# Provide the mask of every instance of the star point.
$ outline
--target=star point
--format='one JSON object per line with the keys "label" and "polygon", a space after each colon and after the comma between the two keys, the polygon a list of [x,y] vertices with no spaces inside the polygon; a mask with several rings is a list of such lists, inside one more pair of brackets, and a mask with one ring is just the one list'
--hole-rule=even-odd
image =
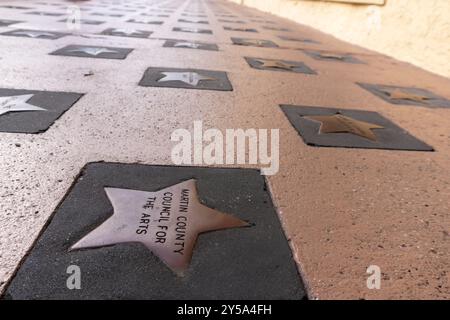
{"label": "star point", "polygon": [[114,209],[113,215],[95,229],[71,246],[70,251],[108,246],[121,243],[143,243],[153,254],[157,256],[174,272],[181,275],[188,269],[198,235],[202,233],[224,229],[250,226],[247,222],[204,205],[199,201],[194,178],[153,192],[108,187],[104,190]]}

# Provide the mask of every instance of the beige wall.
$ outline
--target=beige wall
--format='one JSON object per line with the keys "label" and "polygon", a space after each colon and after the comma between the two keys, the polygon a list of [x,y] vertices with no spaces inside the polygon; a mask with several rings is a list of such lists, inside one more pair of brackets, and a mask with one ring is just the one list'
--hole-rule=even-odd
{"label": "beige wall", "polygon": [[308,25],[333,35],[339,38],[389,55],[401,60],[409,62],[428,70],[450,78],[450,0],[386,0],[385,6],[369,5],[359,5],[321,1],[289,0],[230,0],[239,3],[244,2],[244,4],[265,11]]}

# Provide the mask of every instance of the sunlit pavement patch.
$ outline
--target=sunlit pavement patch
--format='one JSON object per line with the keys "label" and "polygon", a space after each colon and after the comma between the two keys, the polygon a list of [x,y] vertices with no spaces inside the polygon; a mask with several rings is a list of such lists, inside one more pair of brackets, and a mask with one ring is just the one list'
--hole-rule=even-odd
{"label": "sunlit pavement patch", "polygon": [[147,69],[139,84],[140,86],[163,87],[210,90],[229,91],[233,90],[232,86],[225,72],[208,70],[190,69],[166,68],[158,68],[152,67]]}
{"label": "sunlit pavement patch", "polygon": [[303,62],[282,60],[259,58],[244,57],[248,64],[253,68],[261,70],[281,71],[288,72],[300,73],[309,74],[316,74],[316,72],[310,68],[305,64]]}
{"label": "sunlit pavement patch", "polygon": [[[94,163],[86,166],[73,186],[56,210],[49,224],[9,284],[3,298],[10,299],[299,299],[305,298],[305,291],[279,220],[274,208],[263,177],[258,170],[155,166],[102,163]],[[192,259],[183,274],[177,274],[160,259],[175,254],[164,250],[172,247],[170,233],[177,233],[177,246],[192,230],[189,224],[198,210],[194,203],[199,200],[202,206],[223,212],[229,216],[250,223],[248,227],[234,227],[200,234],[193,248]],[[94,230],[98,230],[100,225],[106,226],[104,236],[115,238],[119,243],[75,250],[69,249]],[[126,216],[125,224],[115,232],[109,233],[105,222],[119,211]],[[80,274],[80,289],[69,289],[67,285],[70,274],[66,273],[70,266],[78,267]],[[156,242],[163,234],[155,235],[133,232],[137,230],[157,230],[159,225],[167,225],[165,241]],[[181,189],[181,195],[171,187],[190,181],[196,184],[197,196],[185,196],[194,189]],[[181,212],[185,212],[186,224],[170,221]],[[151,240],[153,251],[141,243],[140,236],[144,239]],[[163,190],[162,200],[149,193]],[[140,197],[127,198],[126,193],[135,193]],[[143,218],[143,214],[156,214],[150,218]],[[127,235],[136,241],[126,243]],[[164,215],[168,220],[159,221]],[[175,215],[165,215],[169,211]]]}
{"label": "sunlit pavement patch", "polygon": [[358,85],[389,103],[397,105],[406,105],[441,108],[450,108],[450,100],[435,94],[434,93],[424,89],[411,87],[404,87],[388,85],[383,85],[362,83],[358,83]]}
{"label": "sunlit pavement patch", "polygon": [[414,137],[392,122],[375,112],[356,110],[302,106],[282,105],[280,106],[289,120],[306,144],[313,146],[326,147],[337,147],[358,148],[381,149],[403,150],[420,151],[433,151],[432,147]]}
{"label": "sunlit pavement patch", "polygon": [[0,89],[0,132],[29,133],[40,133],[46,131],[56,120],[82,97],[82,94],[76,93],[27,90],[4,89]]}
{"label": "sunlit pavement patch", "polygon": [[163,46],[164,47],[186,48],[193,49],[197,49],[213,51],[218,51],[218,47],[216,44],[210,43],[206,43],[198,42],[183,40],[166,40],[166,41]]}
{"label": "sunlit pavement patch", "polygon": [[133,49],[129,48],[121,48],[113,47],[97,46],[75,45],[68,45],[49,54],[53,55],[68,56],[79,57],[98,58],[107,59],[125,59],[127,56]]}

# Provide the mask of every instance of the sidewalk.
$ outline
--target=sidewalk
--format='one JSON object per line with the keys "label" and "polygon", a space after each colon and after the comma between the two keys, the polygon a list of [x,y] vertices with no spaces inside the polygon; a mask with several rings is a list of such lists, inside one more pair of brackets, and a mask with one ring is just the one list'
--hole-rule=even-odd
{"label": "sidewalk", "polygon": [[[280,129],[280,168],[277,174],[264,177],[309,297],[322,299],[450,299],[450,147],[450,80],[424,71],[413,66],[347,43],[302,25],[225,1],[144,1],[95,0],[75,3],[82,8],[82,19],[104,22],[100,24],[82,24],[81,29],[69,30],[64,22],[70,2],[39,1],[3,1],[0,5],[0,19],[18,21],[12,24],[0,22],[0,63],[2,71],[0,97],[33,94],[27,91],[9,91],[4,89],[47,91],[56,93],[40,98],[57,116],[19,118],[20,112],[0,114],[0,290],[5,290],[12,277],[85,165],[94,162],[173,166],[171,133],[177,129],[192,129],[194,121],[202,119],[204,128],[216,128],[224,132],[229,128]],[[295,122],[305,114],[287,117],[280,105],[327,108],[376,112],[398,127],[377,143],[357,140],[351,133],[341,133],[343,140],[322,141],[327,147],[308,145],[295,128]],[[227,90],[223,77],[217,85],[224,90],[201,90],[138,85],[149,67],[225,71],[233,90]],[[167,39],[204,42],[217,45],[219,51],[191,48],[163,46]],[[383,86],[369,91],[357,83],[424,89],[432,93],[405,89],[402,96],[383,96]],[[262,67],[258,61],[251,67],[244,57],[302,63],[287,69]],[[379,266],[382,272],[381,290],[368,290],[366,269],[372,265]],[[274,41],[279,47],[233,45],[231,38],[248,38]],[[147,37],[124,36],[123,31],[110,35],[100,34],[109,28],[148,31]],[[107,48],[111,51],[91,54],[78,51],[82,46]],[[174,27],[208,29],[213,34],[173,31]],[[237,165],[215,165],[215,167],[260,168],[256,165]],[[413,147],[405,146],[404,130],[410,134]],[[254,29],[258,32],[224,30],[224,27]],[[126,22],[143,18],[163,24]],[[28,14],[35,11],[57,13],[62,16]],[[178,20],[207,20],[208,24],[182,22]],[[70,45],[76,45],[75,51],[59,51]],[[371,116],[361,120],[372,124],[377,119]],[[36,30],[42,34],[27,31],[17,34],[17,29]],[[345,143],[348,147],[329,147],[334,143]],[[288,36],[304,41],[286,40]],[[52,105],[52,101],[61,101],[60,105]]]}

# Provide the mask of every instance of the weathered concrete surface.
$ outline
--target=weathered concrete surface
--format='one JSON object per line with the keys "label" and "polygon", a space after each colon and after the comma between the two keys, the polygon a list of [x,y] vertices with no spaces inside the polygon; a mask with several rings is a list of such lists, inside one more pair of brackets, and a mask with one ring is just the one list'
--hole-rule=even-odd
{"label": "weathered concrete surface", "polygon": [[[136,24],[137,29],[155,31],[149,39],[97,35],[108,27],[123,27],[135,13],[127,13],[121,18],[92,16],[97,20],[108,21],[101,25],[86,25],[73,35],[54,40],[0,36],[1,77],[0,87],[21,89],[77,92],[86,94],[44,134],[34,135],[0,133],[0,281],[3,287],[86,162],[102,161],[155,164],[172,164],[170,135],[175,128],[192,129],[193,120],[204,120],[204,126],[219,128],[280,128],[280,172],[268,178],[268,183],[301,271],[313,297],[321,299],[340,298],[350,299],[405,298],[449,298],[450,238],[449,234],[450,190],[450,110],[391,105],[359,87],[356,82],[376,83],[422,87],[450,99],[450,81],[412,66],[346,43],[307,27],[225,2],[204,2],[213,35],[172,32],[174,26],[190,26],[176,21],[187,4],[181,0],[172,2],[178,9],[161,26]],[[377,111],[419,139],[434,147],[436,152],[414,152],[310,147],[305,145],[284,115],[278,104],[286,104],[358,109]],[[229,92],[142,87],[137,84],[148,67],[194,68],[226,71],[235,90]],[[231,44],[230,36],[269,39],[284,47],[332,50],[352,53],[368,64],[349,64],[314,60],[299,50],[235,46]],[[134,48],[125,60],[93,59],[47,55],[55,50],[74,43],[79,44]],[[314,75],[258,70],[249,68],[244,56],[301,61],[319,73]],[[15,28],[32,28],[67,32],[65,24],[57,22],[61,18],[22,14],[1,7],[0,16],[28,22],[1,28],[5,31]],[[212,3],[218,3],[246,22],[246,26],[259,29],[259,34],[227,31],[211,11]],[[284,41],[276,36],[289,33],[263,30],[260,23],[251,23],[249,15],[258,15],[294,30],[291,34],[316,40],[321,44],[313,44]],[[218,43],[220,51],[190,50],[183,48],[163,48],[164,38],[177,39],[186,39]],[[381,291],[366,289],[367,266],[380,265],[383,275]],[[53,6],[32,4],[28,1],[3,1],[42,10],[66,12]]]}

